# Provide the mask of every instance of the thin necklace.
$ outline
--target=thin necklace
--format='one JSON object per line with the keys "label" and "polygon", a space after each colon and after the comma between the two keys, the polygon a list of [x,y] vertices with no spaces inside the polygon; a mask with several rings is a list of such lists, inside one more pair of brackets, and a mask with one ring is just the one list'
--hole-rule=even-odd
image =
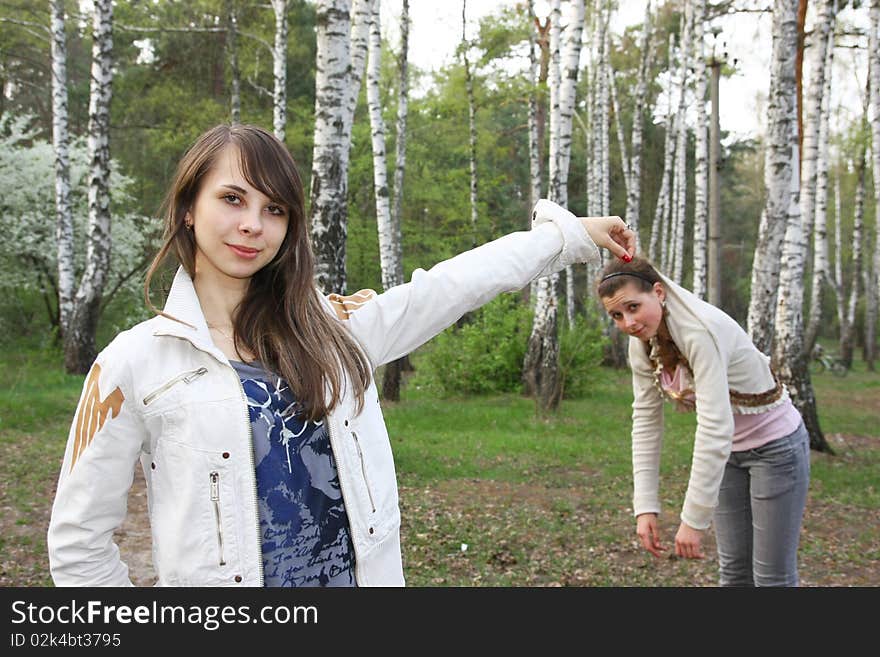
{"label": "thin necklace", "polygon": [[231,342],[234,343],[234,339],[221,329],[219,327],[209,323],[207,323],[207,326],[212,329],[216,330],[218,332],[224,337]]}

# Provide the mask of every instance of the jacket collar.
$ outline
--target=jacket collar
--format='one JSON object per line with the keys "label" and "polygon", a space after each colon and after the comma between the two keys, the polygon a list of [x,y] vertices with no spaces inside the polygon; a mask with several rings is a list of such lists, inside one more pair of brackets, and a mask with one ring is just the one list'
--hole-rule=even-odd
{"label": "jacket collar", "polygon": [[164,335],[176,337],[188,340],[196,347],[213,355],[224,363],[228,361],[219,349],[214,345],[191,278],[181,265],[176,272],[163,312],[179,321],[161,315],[155,318],[156,326],[153,335]]}

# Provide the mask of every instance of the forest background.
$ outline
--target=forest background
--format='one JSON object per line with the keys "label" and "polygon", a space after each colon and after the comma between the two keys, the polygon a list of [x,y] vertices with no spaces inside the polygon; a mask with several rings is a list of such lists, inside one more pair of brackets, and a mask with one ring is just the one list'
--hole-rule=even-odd
{"label": "forest background", "polygon": [[[380,44],[381,62],[374,73],[390,171],[395,169],[402,78],[411,90],[405,127],[406,170],[399,189],[389,182],[393,200],[399,196],[401,277],[513,230],[526,229],[534,192],[533,153],[539,154],[541,195],[562,200],[576,214],[618,214],[639,227],[642,249],[689,288],[701,277],[698,215],[705,217],[705,136],[698,108],[708,109],[708,91],[697,82],[698,62],[719,55],[721,75],[734,76],[752,52],[726,52],[711,34],[720,17],[748,12],[782,25],[782,14],[805,10],[796,32],[804,57],[800,133],[813,128],[819,175],[799,184],[823,199],[825,245],[810,238],[800,263],[804,330],[811,316],[817,323],[815,341],[844,361],[853,376],[827,393],[842,407],[828,412],[817,403],[823,421],[842,409],[847,390],[863,411],[875,409],[877,250],[878,104],[872,104],[867,61],[877,38],[878,3],[735,2],[697,3],[669,1],[622,20],[614,3],[580,3],[583,8],[581,50],[572,85],[564,200],[553,177],[552,80],[510,62],[528,62],[530,43],[539,60],[546,16],[529,17],[530,2],[509,3],[471,22],[462,2],[464,33],[456,57],[435,71],[420,70],[410,62],[401,79],[401,28]],[[106,96],[106,208],[95,207],[96,148],[88,141],[95,119],[94,14],[109,2],[4,2],[0,4],[0,167],[4,192],[0,208],[8,233],[0,245],[0,339],[12,370],[0,419],[4,448],[19,450],[38,422],[11,417],[41,397],[31,391],[27,367],[75,387],[60,370],[83,373],[89,350],[74,368],[64,345],[68,332],[59,290],[63,287],[56,229],[56,154],[52,139],[59,108],[53,99],[51,12],[61,15],[65,42],[72,280],[85,280],[96,239],[108,250],[105,281],[95,303],[92,353],[123,329],[150,316],[142,297],[143,274],[159,235],[158,207],[176,164],[186,147],[209,126],[234,119],[275,129],[293,153],[307,186],[318,170],[316,118],[322,11],[340,2],[205,0],[190,2],[123,0],[112,3],[112,39],[104,72],[112,72],[112,96]],[[523,383],[541,292],[534,288],[495,301],[490,313],[474,313],[414,355],[415,372],[404,379],[401,407],[425,403],[425,397],[478,404],[517,403],[522,390],[540,399],[543,393]],[[748,327],[761,229],[774,193],[767,154],[780,146],[770,97],[762,130],[747,138],[719,127],[720,307]],[[602,395],[610,378],[619,397],[630,394],[622,367],[620,344],[590,293],[595,272],[576,267],[559,287],[559,371],[548,402],[536,404],[535,422],[559,422],[567,400],[576,405]],[[343,289],[384,288],[376,177],[375,114],[371,116],[369,63],[356,85],[347,150]],[[846,432],[832,423],[812,443],[828,454],[857,444],[868,492],[855,507],[876,510],[876,434],[867,421]],[[530,102],[544,112],[541,143],[530,142]],[[861,552],[876,566],[877,537],[869,536]],[[564,28],[569,35],[576,2],[564,2]],[[820,77],[817,48],[836,62]],[[633,174],[636,125],[641,131],[640,163]],[[638,210],[629,214],[634,174],[638,179]],[[701,11],[703,37],[694,37],[694,7]],[[400,22],[401,16],[382,5],[382,22]],[[771,71],[754,87],[774,93]],[[14,520],[21,527],[28,515],[10,501]],[[776,52],[770,42],[755,42],[754,52]],[[68,390],[57,410],[75,404]],[[95,238],[102,211],[108,229]],[[841,101],[843,87],[861,90]],[[736,96],[721,103],[748,105]],[[813,392],[809,377],[797,384]],[[702,58],[690,48],[702,41]],[[621,31],[604,29],[612,20]],[[810,284],[819,269],[819,287]]]}

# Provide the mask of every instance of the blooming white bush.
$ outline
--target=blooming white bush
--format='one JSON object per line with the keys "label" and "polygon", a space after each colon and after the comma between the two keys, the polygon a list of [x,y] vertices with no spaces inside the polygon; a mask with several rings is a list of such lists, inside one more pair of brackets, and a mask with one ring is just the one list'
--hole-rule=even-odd
{"label": "blooming white bush", "polygon": [[[7,114],[0,117],[0,216],[5,231],[0,243],[0,288],[4,293],[5,301],[0,308],[0,321],[8,327],[22,319],[8,316],[16,311],[13,300],[32,293],[52,298],[52,307],[57,307],[57,261],[54,154],[51,143],[39,138],[30,117],[14,117]],[[128,191],[135,181],[119,173],[116,163],[111,163],[111,260],[105,295],[154,251],[160,228],[159,220],[126,211],[132,200]],[[70,183],[70,201],[74,227],[74,253],[77,285],[85,263],[88,215],[88,159],[85,139],[73,139],[69,149]],[[128,279],[115,295],[132,301],[127,307],[135,320],[141,315],[143,274],[139,272]]]}

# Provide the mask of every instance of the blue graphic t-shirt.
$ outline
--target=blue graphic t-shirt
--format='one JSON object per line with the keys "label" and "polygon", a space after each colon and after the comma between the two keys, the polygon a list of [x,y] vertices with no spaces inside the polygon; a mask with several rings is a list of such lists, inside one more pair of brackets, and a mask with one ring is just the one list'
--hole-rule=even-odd
{"label": "blue graphic t-shirt", "polygon": [[337,469],[324,423],[307,421],[297,412],[297,405],[285,381],[261,368],[258,363],[249,364],[231,361],[241,380],[247,401],[253,437],[265,587],[335,586],[356,586],[354,571],[354,552],[350,536],[349,524],[341,493]]}

